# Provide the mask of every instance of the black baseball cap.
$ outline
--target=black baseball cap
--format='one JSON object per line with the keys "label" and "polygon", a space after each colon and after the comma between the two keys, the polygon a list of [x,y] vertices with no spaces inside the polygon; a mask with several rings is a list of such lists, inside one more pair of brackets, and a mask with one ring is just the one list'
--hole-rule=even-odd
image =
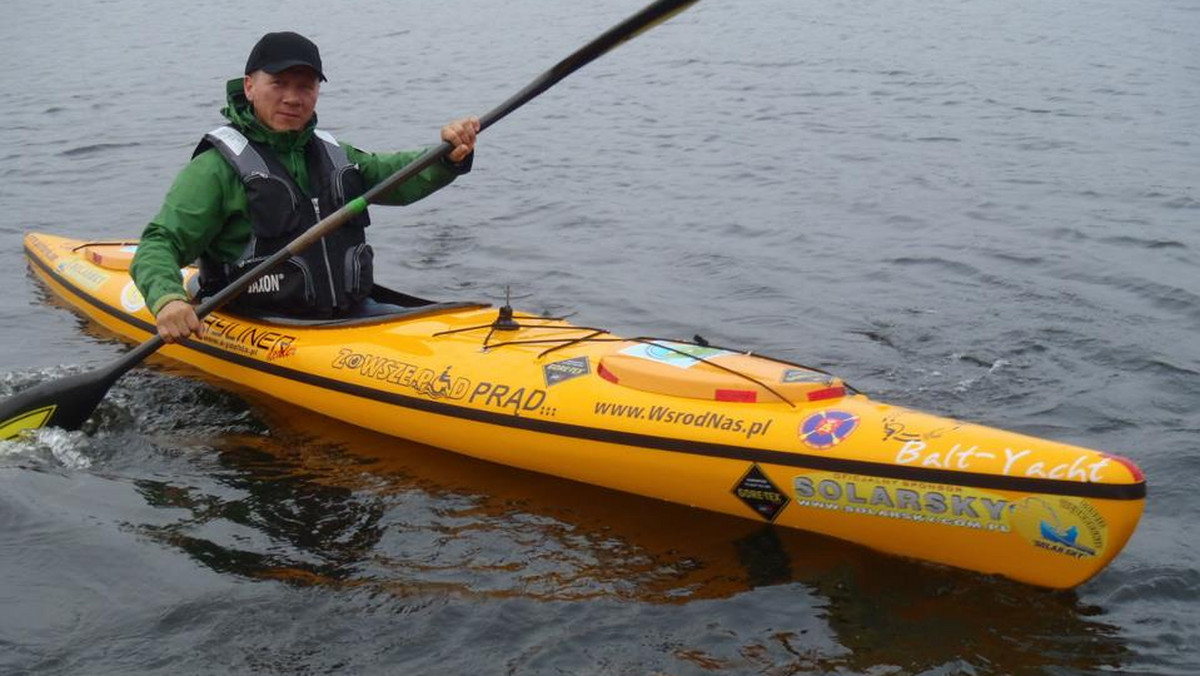
{"label": "black baseball cap", "polygon": [[312,41],[297,33],[285,31],[265,34],[256,44],[252,50],[247,61],[245,71],[247,75],[259,70],[274,74],[295,66],[308,66],[316,71],[321,81],[326,81],[323,71],[318,48]]}

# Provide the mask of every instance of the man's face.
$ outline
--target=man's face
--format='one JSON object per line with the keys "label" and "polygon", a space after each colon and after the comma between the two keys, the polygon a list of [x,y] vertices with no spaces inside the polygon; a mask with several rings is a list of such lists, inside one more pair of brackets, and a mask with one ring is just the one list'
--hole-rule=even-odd
{"label": "man's face", "polygon": [[274,74],[259,70],[244,77],[244,89],[246,97],[252,104],[256,117],[269,128],[276,131],[293,131],[303,129],[313,116],[320,89],[319,75],[312,69],[306,66],[296,66]]}

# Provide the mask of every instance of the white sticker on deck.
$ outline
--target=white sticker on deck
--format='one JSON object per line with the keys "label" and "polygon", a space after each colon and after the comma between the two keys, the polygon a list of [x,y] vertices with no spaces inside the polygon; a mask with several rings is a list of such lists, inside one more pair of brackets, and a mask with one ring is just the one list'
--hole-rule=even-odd
{"label": "white sticker on deck", "polygon": [[660,341],[661,342],[639,344],[622,350],[622,354],[658,362],[685,369],[689,368],[703,360],[736,353],[720,349],[691,344]]}

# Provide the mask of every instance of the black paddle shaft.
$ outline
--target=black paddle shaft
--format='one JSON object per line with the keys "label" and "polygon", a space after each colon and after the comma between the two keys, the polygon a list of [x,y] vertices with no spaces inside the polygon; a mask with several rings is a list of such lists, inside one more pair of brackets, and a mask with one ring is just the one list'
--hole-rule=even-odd
{"label": "black paddle shaft", "polygon": [[[0,440],[14,438],[24,430],[52,426],[70,430],[79,429],[90,416],[109,389],[122,375],[162,347],[165,342],[160,336],[154,335],[106,367],[41,384],[23,391],[0,404]],[[289,257],[298,254],[345,223],[384,193],[415,176],[451,151],[453,146],[443,141],[354,200],[341,207],[296,238],[285,248],[258,264],[248,272],[196,307],[196,315],[201,318],[219,308]],[[524,88],[480,118],[481,131],[503,118],[583,66],[635,36],[695,4],[699,0],[657,0],[593,40],[536,78]]]}

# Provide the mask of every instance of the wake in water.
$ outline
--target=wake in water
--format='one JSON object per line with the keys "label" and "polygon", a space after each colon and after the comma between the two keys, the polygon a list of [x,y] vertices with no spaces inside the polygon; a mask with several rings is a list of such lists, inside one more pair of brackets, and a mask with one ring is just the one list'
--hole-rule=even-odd
{"label": "wake in water", "polygon": [[[224,434],[261,434],[266,432],[266,426],[256,419],[240,398],[196,380],[144,370],[129,373],[113,387],[81,431],[72,431],[50,428],[29,431],[16,440],[0,441],[0,467],[15,466],[40,469],[87,470],[104,461],[130,453],[133,448],[149,445],[154,437],[163,433],[193,437],[206,437]],[[2,374],[0,378],[0,398],[6,398],[35,385],[84,372],[88,367],[73,365]]]}
{"label": "wake in water", "polygon": [[[60,429],[51,428],[28,431],[16,440],[0,441],[0,467],[15,466],[49,469],[60,468],[70,470],[88,469],[92,464],[86,450],[88,445],[87,435],[83,431],[69,432]],[[31,372],[5,373],[0,379],[0,400],[40,383],[69,376],[84,371],[80,368],[60,366]]]}
{"label": "wake in water", "polygon": [[93,464],[87,453],[88,439],[83,432],[70,432],[53,428],[37,430],[20,439],[12,441],[0,441],[0,467],[12,465],[42,469],[62,468],[68,470],[89,469]]}

